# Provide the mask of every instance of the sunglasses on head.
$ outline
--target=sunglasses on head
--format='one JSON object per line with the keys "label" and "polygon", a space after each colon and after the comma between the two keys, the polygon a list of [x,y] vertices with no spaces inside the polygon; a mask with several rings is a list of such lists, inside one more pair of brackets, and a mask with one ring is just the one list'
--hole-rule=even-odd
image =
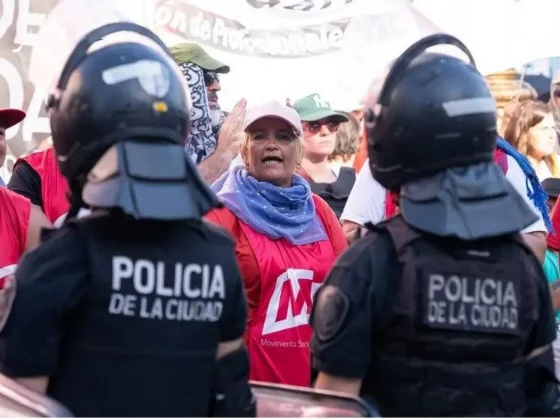
{"label": "sunglasses on head", "polygon": [[326,126],[328,130],[332,133],[336,132],[340,126],[340,122],[335,121],[331,120],[320,120],[322,121],[305,122],[304,125],[305,130],[313,134],[317,134],[321,130],[322,126]]}
{"label": "sunglasses on head", "polygon": [[219,78],[217,73],[210,71],[205,70],[203,71],[204,77],[204,82],[206,87],[207,87],[211,86],[215,81],[219,82]]}

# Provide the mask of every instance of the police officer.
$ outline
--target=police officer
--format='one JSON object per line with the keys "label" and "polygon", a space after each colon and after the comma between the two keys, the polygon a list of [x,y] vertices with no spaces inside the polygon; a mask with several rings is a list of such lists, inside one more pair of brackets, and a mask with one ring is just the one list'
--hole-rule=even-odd
{"label": "police officer", "polygon": [[[115,23],[93,30],[74,49],[48,102],[53,142],[61,172],[68,180],[72,194],[72,213],[85,204],[94,211],[89,218],[71,220],[22,260],[14,279],[15,301],[2,335],[1,371],[65,404],[78,417],[148,417],[255,416],[255,402],[248,383],[248,357],[242,341],[246,320],[246,301],[231,239],[221,230],[202,222],[202,215],[219,204],[184,153],[184,139],[188,136],[189,118],[188,92],[178,70],[161,40],[143,27],[130,23]],[[92,52],[87,51],[96,42],[114,32],[132,31],[147,41],[109,43]]]}
{"label": "police officer", "polygon": [[[414,44],[394,63],[376,101],[365,110],[371,173],[380,184],[398,198],[402,213],[374,227],[339,259],[315,299],[311,319],[314,335],[311,343],[313,366],[318,373],[314,387],[359,395],[375,403],[383,416],[510,416],[555,414],[558,392],[552,371],[550,344],[556,336],[549,292],[539,263],[518,232],[537,218],[492,161],[496,140],[496,106],[484,78],[476,70],[469,52],[459,40],[446,35],[433,35]],[[424,52],[428,48],[442,43],[456,45],[469,56],[472,65],[451,56]]]}

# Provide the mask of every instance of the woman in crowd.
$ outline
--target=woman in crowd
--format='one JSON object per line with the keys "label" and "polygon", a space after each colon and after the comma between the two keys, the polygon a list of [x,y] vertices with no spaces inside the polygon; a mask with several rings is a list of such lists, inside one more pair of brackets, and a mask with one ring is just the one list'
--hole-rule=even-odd
{"label": "woman in crowd", "polygon": [[311,94],[294,102],[293,107],[298,113],[303,125],[303,134],[304,154],[302,166],[307,175],[306,177],[311,187],[312,192],[324,199],[339,218],[341,214],[356,178],[355,170],[351,167],[332,166],[329,162],[329,157],[335,150],[338,132],[340,125],[349,121],[348,117],[342,113],[334,111],[327,102],[317,94]]}
{"label": "woman in crowd", "polygon": [[213,184],[212,188],[226,206],[208,213],[207,219],[228,230],[236,240],[236,253],[248,297],[249,311],[246,339],[251,365],[251,379],[284,384],[308,386],[310,381],[309,341],[312,333],[308,322],[313,297],[336,258],[347,246],[338,219],[323,200],[312,193],[308,183],[294,172],[303,159],[302,128],[298,115],[293,109],[275,101],[248,108],[244,126],[245,135],[240,147],[243,165],[233,167]]}
{"label": "woman in crowd", "polygon": [[560,177],[560,161],[554,150],[557,142],[557,136],[555,130],[554,118],[547,105],[543,102],[532,100],[527,100],[519,103],[511,116],[504,129],[504,138],[521,153],[527,156],[527,157],[541,181],[550,177]]}

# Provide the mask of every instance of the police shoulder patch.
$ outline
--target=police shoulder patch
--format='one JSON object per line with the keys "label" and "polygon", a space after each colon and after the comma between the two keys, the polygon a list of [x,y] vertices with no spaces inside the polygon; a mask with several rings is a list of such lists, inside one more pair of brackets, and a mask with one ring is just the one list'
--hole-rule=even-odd
{"label": "police shoulder patch", "polygon": [[337,336],[341,330],[348,315],[350,307],[350,300],[339,288],[329,285],[325,285],[319,290],[315,303],[311,321],[315,336],[322,342],[328,342]]}
{"label": "police shoulder patch", "polygon": [[13,305],[15,298],[16,291],[15,276],[13,275],[9,275],[4,278],[3,286],[0,290],[0,332],[3,330],[10,315]]}

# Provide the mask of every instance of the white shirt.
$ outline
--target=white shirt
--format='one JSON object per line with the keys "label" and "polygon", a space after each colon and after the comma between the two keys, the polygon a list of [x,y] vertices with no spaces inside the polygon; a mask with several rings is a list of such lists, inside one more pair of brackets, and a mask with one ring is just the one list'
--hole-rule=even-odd
{"label": "white shirt", "polygon": [[[376,224],[382,221],[385,216],[385,207],[386,191],[373,177],[369,165],[369,161],[366,161],[357,177],[352,190],[347,200],[346,205],[341,216],[341,221],[348,221],[363,225],[369,222]],[[508,169],[506,178],[523,198],[539,218],[538,221],[524,229],[521,233],[542,232],[547,232],[546,226],[543,219],[542,215],[528,196],[526,177],[521,168],[514,158],[507,156],[508,162]]]}

